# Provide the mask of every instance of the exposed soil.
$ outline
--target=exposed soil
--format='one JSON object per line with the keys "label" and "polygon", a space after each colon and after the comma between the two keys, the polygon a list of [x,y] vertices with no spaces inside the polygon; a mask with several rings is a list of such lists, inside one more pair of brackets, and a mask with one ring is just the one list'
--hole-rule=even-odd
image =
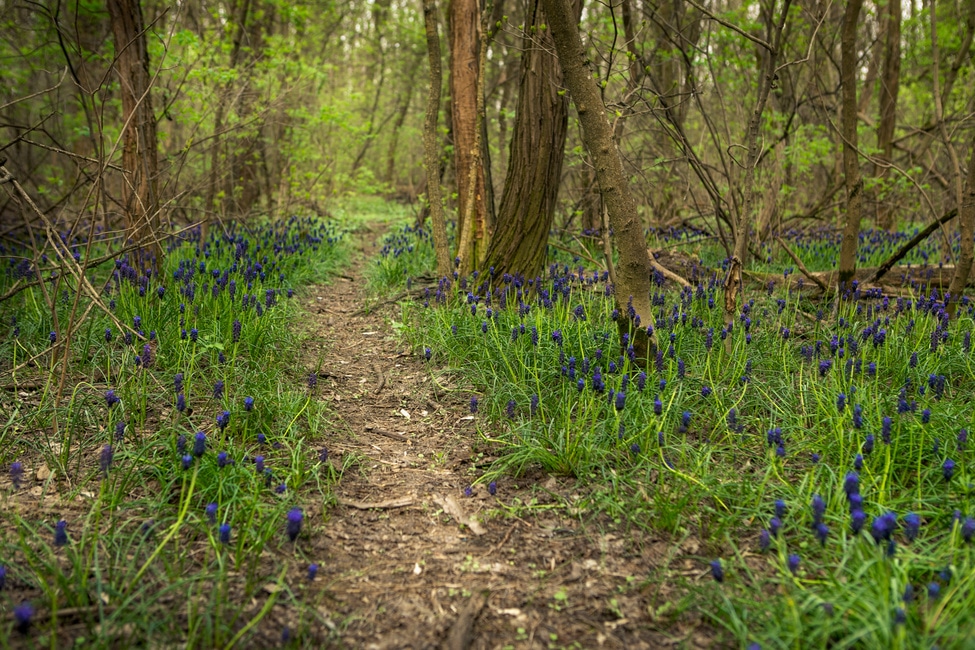
{"label": "exposed soil", "polygon": [[361,231],[355,235],[360,253],[344,276],[309,291],[309,365],[321,355],[319,394],[333,406],[337,426],[327,442],[334,465],[357,459],[336,487],[338,503],[329,508],[322,534],[313,536],[324,562],[316,584],[325,591],[325,613],[335,629],[320,632],[342,646],[369,648],[541,648],[554,647],[615,648],[714,647],[714,633],[692,613],[679,614],[680,581],[701,579],[704,571],[693,539],[680,544],[573,512],[578,490],[573,480],[541,475],[501,479],[493,497],[482,483],[469,498],[463,494],[490,461],[492,452],[477,429],[491,424],[469,413],[470,388],[456,385],[445,371],[411,352],[394,333],[391,323],[400,317],[399,305],[389,303],[369,312],[363,277],[364,266],[375,257],[377,232]]}

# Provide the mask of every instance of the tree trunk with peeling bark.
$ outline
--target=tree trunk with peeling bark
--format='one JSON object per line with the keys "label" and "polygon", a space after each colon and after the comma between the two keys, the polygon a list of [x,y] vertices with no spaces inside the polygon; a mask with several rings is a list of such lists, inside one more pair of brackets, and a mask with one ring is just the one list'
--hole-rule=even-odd
{"label": "tree trunk with peeling bark", "polygon": [[423,136],[424,148],[424,164],[427,180],[427,198],[429,204],[433,238],[437,261],[437,273],[441,278],[450,274],[450,263],[440,187],[437,133],[437,126],[441,96],[442,76],[440,46],[437,23],[437,8],[434,0],[423,0],[423,9],[425,25],[425,32],[430,70],[430,83]]}
{"label": "tree trunk with peeling bark", "polygon": [[628,332],[632,321],[633,327],[631,341],[639,359],[648,360],[657,342],[646,328],[652,321],[650,294],[652,287],[652,270],[641,220],[623,168],[621,155],[613,140],[613,130],[590,67],[580,36],[577,17],[568,0],[541,0],[564,74],[565,82],[577,110],[583,131],[583,141],[593,164],[618,250],[619,261],[616,271],[615,297],[622,316],[619,322],[621,334]]}

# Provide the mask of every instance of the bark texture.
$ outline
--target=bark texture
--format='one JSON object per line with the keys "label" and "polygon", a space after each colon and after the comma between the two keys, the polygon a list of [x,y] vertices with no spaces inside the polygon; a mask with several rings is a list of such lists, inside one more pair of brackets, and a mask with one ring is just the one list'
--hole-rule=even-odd
{"label": "bark texture", "polygon": [[975,255],[973,248],[975,244],[975,137],[973,135],[970,146],[970,155],[967,176],[961,205],[959,211],[960,251],[955,267],[955,272],[948,290],[951,300],[948,306],[949,313],[953,315],[967,283]]}
{"label": "bark texture", "polygon": [[437,126],[441,96],[442,75],[440,45],[437,23],[437,8],[434,0],[423,0],[423,9],[425,25],[425,32],[430,70],[430,83],[423,136],[424,146],[424,164],[427,180],[427,192],[434,243],[437,261],[437,274],[443,278],[450,273],[450,264],[445,223],[441,199],[437,135]]}
{"label": "bark texture", "polygon": [[[535,43],[529,41],[522,57],[520,91],[505,182],[495,228],[485,260],[485,267],[495,267],[495,274],[521,274],[529,278],[539,273],[544,263],[547,241],[554,218],[563,163],[568,117],[568,98],[559,92],[563,82],[562,68],[557,57],[552,54],[555,47],[550,29],[542,29],[547,17],[539,0],[534,0],[530,5],[531,29]],[[567,3],[573,25],[578,19],[582,2]]]}
{"label": "bark texture", "polygon": [[862,6],[862,0],[849,0],[846,6],[843,19],[841,37],[841,70],[842,104],[841,131],[843,142],[843,161],[845,184],[847,192],[847,212],[841,245],[838,278],[840,289],[854,277],[862,210],[863,184],[859,169],[857,128],[858,114],[856,79],[857,53],[856,48],[857,25]]}
{"label": "bark texture", "polygon": [[[477,0],[451,0],[448,15],[450,23],[450,90],[452,106],[451,114],[454,143],[454,159],[458,201],[458,230],[461,234],[461,240],[470,235],[472,242],[479,240],[484,228],[485,212],[484,170],[476,151],[479,145],[477,118],[480,36],[481,32],[479,4]],[[472,190],[470,172],[472,164],[476,165]],[[471,215],[471,224],[467,223],[467,214]],[[468,236],[469,225],[474,225]]]}
{"label": "bark texture", "polygon": [[[567,87],[575,104],[583,130],[583,141],[595,169],[604,204],[617,245],[619,262],[616,268],[616,301],[621,312],[639,320],[631,340],[639,359],[648,359],[656,342],[644,329],[652,323],[650,298],[652,268],[641,221],[623,169],[622,159],[613,139],[613,131],[597,85],[590,70],[578,27],[578,18],[568,0],[541,0],[561,63]],[[629,330],[629,323],[621,317],[621,331]]]}
{"label": "bark texture", "polygon": [[116,69],[119,76],[122,101],[123,135],[123,183],[121,201],[130,241],[141,245],[135,256],[142,266],[157,269],[162,261],[162,250],[155,238],[160,224],[158,188],[158,167],[156,123],[150,93],[151,79],[144,21],[139,0],[108,0],[107,4],[110,15],[116,54]]}
{"label": "bark texture", "polygon": [[[901,34],[901,0],[888,0],[885,54],[880,89],[880,118],[877,130],[877,138],[879,153],[877,157],[882,161],[877,176],[883,180],[890,170],[882,163],[890,163],[893,155],[893,137],[896,124],[896,110],[899,91],[901,56],[900,46]],[[890,206],[882,201],[878,209],[877,221],[879,228],[890,229],[894,226],[893,212]]]}

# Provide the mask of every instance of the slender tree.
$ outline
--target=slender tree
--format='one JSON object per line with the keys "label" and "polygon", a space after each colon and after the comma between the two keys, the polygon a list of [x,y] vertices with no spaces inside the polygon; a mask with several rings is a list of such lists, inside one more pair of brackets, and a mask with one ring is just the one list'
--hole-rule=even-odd
{"label": "slender tree", "polygon": [[841,32],[841,88],[842,92],[841,119],[841,135],[843,142],[843,164],[845,183],[847,194],[847,211],[840,252],[838,280],[841,288],[854,277],[856,268],[856,259],[862,211],[863,183],[860,173],[858,153],[857,121],[858,123],[856,77],[857,55],[856,45],[857,25],[862,6],[863,0],[848,0],[843,17]]}
{"label": "slender tree", "polygon": [[437,23],[437,11],[435,0],[423,0],[423,8],[426,40],[430,70],[430,83],[423,136],[424,148],[424,164],[427,181],[427,192],[437,263],[437,272],[442,278],[450,273],[450,261],[442,203],[439,173],[439,151],[437,133],[437,127],[441,96],[442,77],[440,44]]}
{"label": "slender tree", "polygon": [[616,270],[615,297],[621,313],[630,316],[619,320],[621,332],[629,331],[631,319],[634,325],[631,341],[639,358],[648,359],[656,341],[645,327],[652,323],[650,298],[652,270],[641,220],[623,168],[621,155],[613,139],[613,129],[583,46],[578,26],[578,16],[568,0],[541,0],[548,20],[552,36],[565,77],[565,82],[577,110],[583,131],[583,141],[596,172],[602,198],[617,245],[619,261]]}
{"label": "slender tree", "polygon": [[137,260],[146,268],[158,269],[162,261],[162,250],[156,238],[160,224],[158,186],[158,165],[156,119],[152,106],[150,65],[145,32],[145,25],[139,0],[108,0],[107,4],[110,16],[116,53],[115,66],[119,77],[122,102],[123,146],[123,181],[121,206],[126,220],[129,240],[141,246],[136,253]]}
{"label": "slender tree", "polygon": [[959,210],[960,251],[957,259],[953,277],[948,290],[951,297],[948,307],[949,313],[953,315],[967,283],[975,255],[973,248],[975,244],[975,134],[971,139],[968,171],[964,190],[962,203]]}
{"label": "slender tree", "polygon": [[[889,168],[885,163],[892,162],[893,152],[893,137],[896,124],[896,113],[900,81],[901,53],[900,49],[901,33],[901,0],[888,0],[886,20],[886,45],[884,55],[883,72],[881,76],[879,121],[877,129],[877,144],[879,151],[877,156],[879,163],[877,177],[882,180],[888,176]],[[893,210],[883,201],[878,208],[877,222],[879,228],[890,229],[894,226]]]}

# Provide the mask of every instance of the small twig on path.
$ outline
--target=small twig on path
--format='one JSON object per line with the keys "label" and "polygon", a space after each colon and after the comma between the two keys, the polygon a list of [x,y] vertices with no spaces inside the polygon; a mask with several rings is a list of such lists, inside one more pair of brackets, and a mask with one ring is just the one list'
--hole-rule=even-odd
{"label": "small twig on path", "polygon": [[462,507],[453,496],[449,495],[445,497],[434,494],[432,500],[443,508],[444,512],[451,516],[456,522],[465,526],[475,535],[480,536],[487,532],[483,525],[475,519],[467,516]]}
{"label": "small twig on path", "polygon": [[414,498],[411,496],[380,502],[363,502],[339,497],[337,501],[339,505],[350,507],[361,510],[384,509],[394,509],[409,506],[414,503]]}
{"label": "small twig on path", "polygon": [[395,440],[409,442],[409,437],[402,434],[386,431],[375,427],[371,425],[367,425],[364,429],[369,432],[388,437]]}

